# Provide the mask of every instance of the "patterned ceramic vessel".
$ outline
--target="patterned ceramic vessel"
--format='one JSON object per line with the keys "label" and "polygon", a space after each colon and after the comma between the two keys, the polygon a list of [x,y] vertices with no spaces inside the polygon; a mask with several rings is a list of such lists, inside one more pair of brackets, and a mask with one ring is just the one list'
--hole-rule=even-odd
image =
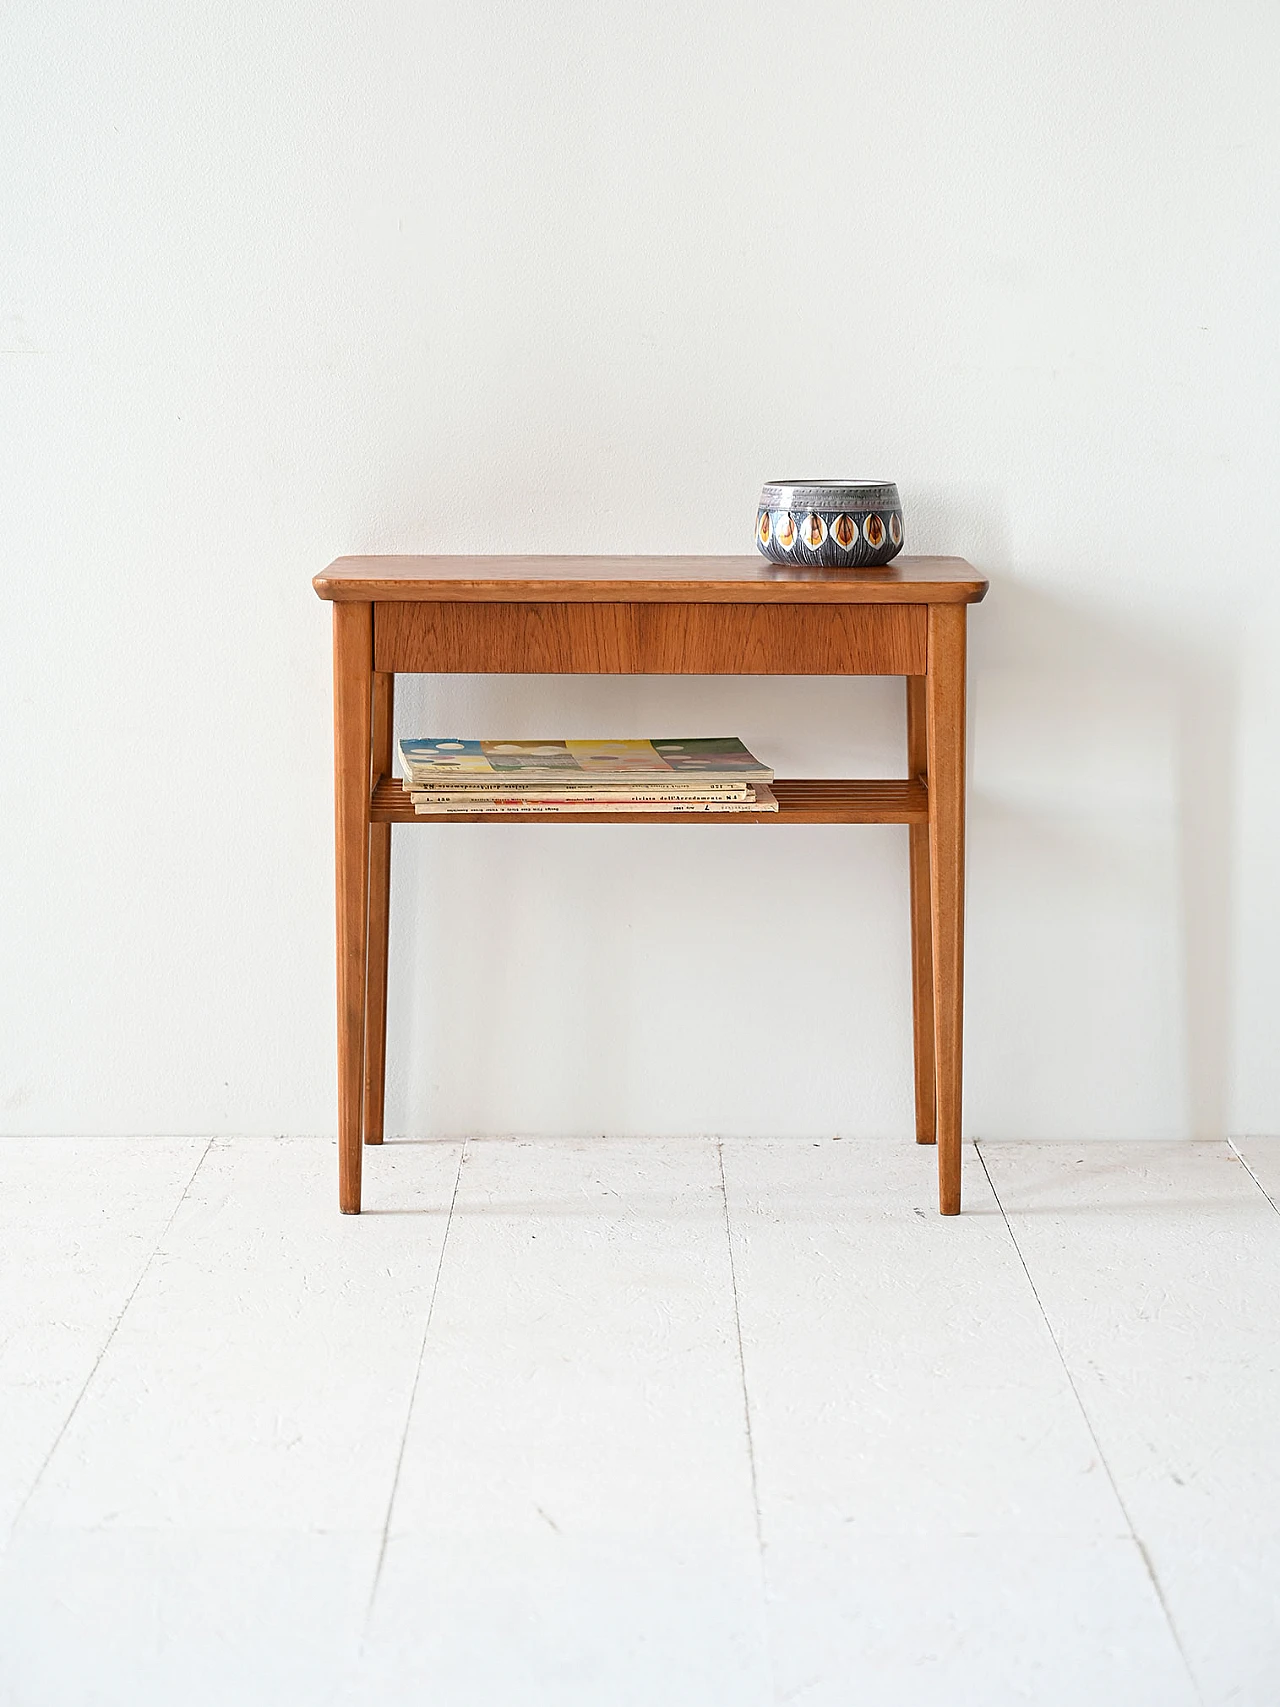
{"label": "patterned ceramic vessel", "polygon": [[772,481],[763,488],[755,532],[758,549],[767,557],[780,563],[861,568],[887,565],[901,551],[903,539],[902,512],[896,484],[885,482],[798,480]]}

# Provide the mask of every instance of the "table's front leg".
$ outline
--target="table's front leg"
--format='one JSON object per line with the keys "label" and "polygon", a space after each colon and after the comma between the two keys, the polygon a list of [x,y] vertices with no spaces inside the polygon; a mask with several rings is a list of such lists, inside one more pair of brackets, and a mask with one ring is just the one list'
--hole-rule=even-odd
{"label": "table's front leg", "polygon": [[[934,1144],[936,1137],[936,1090],[930,864],[930,828],[928,822],[909,825],[909,863],[916,1132],[917,1143]],[[907,769],[909,778],[928,777],[926,678],[922,675],[906,677],[907,725]]]}
{"label": "table's front leg", "polygon": [[339,1186],[340,1208],[345,1214],[361,1211],[362,1128],[367,940],[371,728],[372,608],[369,602],[334,603],[334,683],[335,839],[337,968],[337,1039]]}
{"label": "table's front leg", "polygon": [[926,681],[931,904],[933,964],[939,1204],[942,1215],[959,1214],[961,1202],[961,1144],[965,801],[965,739],[966,607],[962,604],[942,604],[929,607],[928,670]]}
{"label": "table's front leg", "polygon": [[[369,881],[365,1021],[365,1073],[363,1135],[365,1144],[382,1144],[384,1133],[387,993],[391,848],[391,824],[377,823],[370,825]],[[372,776],[392,775],[394,675],[376,671],[372,678]]]}

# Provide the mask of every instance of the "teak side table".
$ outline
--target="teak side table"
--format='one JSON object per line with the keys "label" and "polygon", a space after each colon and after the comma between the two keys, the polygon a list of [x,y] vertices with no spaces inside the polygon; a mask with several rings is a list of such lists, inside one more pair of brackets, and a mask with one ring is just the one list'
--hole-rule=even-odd
{"label": "teak side table", "polygon": [[[601,823],[711,825],[898,822],[909,826],[916,1129],[917,1142],[938,1144],[940,1213],[960,1212],[964,867],[966,607],[984,597],[988,582],[962,559],[899,557],[887,568],[864,571],[782,566],[759,557],[386,557],[340,557],[312,583],[320,597],[334,602],[334,663],[339,1171],[340,1210],[361,1210],[362,1145],[383,1141],[391,826],[424,822],[392,774],[393,691],[396,672],[581,674],[900,675],[906,678],[907,777],[901,781],[777,780],[777,814],[523,817],[520,824]],[[478,812],[430,823],[512,822]]]}

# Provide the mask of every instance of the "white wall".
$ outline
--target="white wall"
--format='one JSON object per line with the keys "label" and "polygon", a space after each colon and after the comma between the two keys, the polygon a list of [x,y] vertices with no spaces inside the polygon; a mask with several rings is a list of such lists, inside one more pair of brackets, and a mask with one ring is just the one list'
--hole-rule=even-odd
{"label": "white wall", "polygon": [[[1278,12],[1272,0],[1030,4],[1025,0],[801,0],[797,5],[263,4],[18,2],[5,9],[0,399],[3,410],[4,950],[0,1125],[11,1131],[313,1131],[333,1128],[328,615],[308,579],[341,551],[749,551],[759,483],[795,471],[896,477],[913,550],[967,554],[994,582],[973,620],[967,1129],[979,1134],[1149,1135],[1280,1129],[1277,600]],[[394,898],[391,1127],[403,1131],[907,1133],[911,1126],[904,830],[516,827],[400,832]],[[739,733],[783,774],[893,774],[902,764],[900,683],[464,679],[417,684],[402,700],[402,729],[516,734]]]}

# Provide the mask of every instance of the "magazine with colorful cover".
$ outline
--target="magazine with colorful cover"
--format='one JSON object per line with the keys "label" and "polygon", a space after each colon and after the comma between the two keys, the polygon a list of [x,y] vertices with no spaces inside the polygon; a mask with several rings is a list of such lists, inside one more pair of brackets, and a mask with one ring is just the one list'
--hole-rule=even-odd
{"label": "magazine with colorful cover", "polygon": [[613,815],[677,814],[682,815],[725,815],[777,813],[779,804],[767,784],[757,784],[749,800],[689,801],[683,798],[648,801],[641,798],[626,798],[609,800],[548,802],[528,798],[506,799],[489,797],[451,803],[418,794],[413,797],[415,814],[440,817],[452,815],[474,816],[478,813],[495,816]]}
{"label": "magazine with colorful cover", "polygon": [[773,780],[773,771],[760,763],[736,737],[639,740],[488,740],[441,738],[404,738],[398,745],[405,775],[413,785],[451,778],[467,781],[498,780],[512,783],[586,781],[615,785],[628,781],[669,782],[732,781],[768,783]]}

